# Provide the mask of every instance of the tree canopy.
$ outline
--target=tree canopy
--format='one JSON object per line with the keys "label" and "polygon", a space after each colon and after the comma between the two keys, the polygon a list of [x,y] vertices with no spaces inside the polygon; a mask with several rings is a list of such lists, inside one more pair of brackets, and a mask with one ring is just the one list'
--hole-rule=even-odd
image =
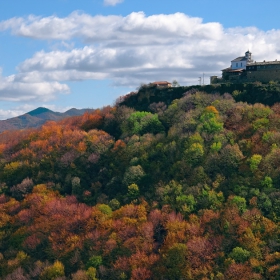
{"label": "tree canopy", "polygon": [[[194,87],[182,93],[185,88],[179,87],[159,91],[155,88],[141,88],[138,94],[129,95],[119,104],[113,107],[105,107],[79,117],[73,117],[57,122],[50,122],[37,129],[0,133],[0,279],[131,279],[135,280],[200,279],[280,279],[280,267],[280,107],[278,103],[266,105],[261,103],[249,104],[238,100],[245,90],[255,90],[260,85],[231,88],[241,92],[232,96],[220,85],[221,93],[204,93]],[[269,91],[273,85],[262,86]],[[154,95],[148,94],[153,89]]]}

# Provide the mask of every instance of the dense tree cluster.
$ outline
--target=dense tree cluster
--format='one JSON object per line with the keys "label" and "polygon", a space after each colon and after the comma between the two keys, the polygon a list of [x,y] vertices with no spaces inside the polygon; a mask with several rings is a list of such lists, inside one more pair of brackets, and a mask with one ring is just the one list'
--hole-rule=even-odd
{"label": "dense tree cluster", "polygon": [[280,83],[272,81],[265,84],[259,82],[243,83],[232,83],[216,84],[200,86],[192,86],[186,87],[182,86],[163,89],[164,88],[158,88],[154,85],[143,85],[138,92],[132,92],[125,96],[121,96],[118,100],[119,104],[134,108],[139,111],[146,111],[148,107],[155,108],[155,103],[158,109],[164,104],[169,105],[175,99],[179,99],[183,97],[185,92],[189,91],[195,92],[199,90],[209,94],[218,93],[223,94],[230,93],[237,102],[260,103],[271,106],[275,103],[280,102]]}
{"label": "dense tree cluster", "polygon": [[[38,129],[0,133],[0,279],[74,279],[130,279],[135,280],[224,279],[279,279],[280,275],[280,107],[278,103],[270,107],[257,103],[251,105],[243,102],[236,102],[230,94],[208,94],[193,88],[176,99],[162,96],[157,102],[151,102],[152,96],[145,96],[150,103],[142,110],[120,104],[114,107],[108,107],[58,122],[49,122]],[[132,93],[125,102],[130,98],[140,97]],[[174,90],[179,92],[183,88],[179,87]]]}

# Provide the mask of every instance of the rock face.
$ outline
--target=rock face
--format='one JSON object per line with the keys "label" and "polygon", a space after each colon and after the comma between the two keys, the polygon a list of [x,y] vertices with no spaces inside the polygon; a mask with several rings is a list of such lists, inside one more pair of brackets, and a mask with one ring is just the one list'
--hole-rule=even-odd
{"label": "rock face", "polygon": [[23,115],[5,120],[0,121],[0,132],[2,132],[6,130],[13,130],[29,128],[34,128],[39,127],[45,123],[46,121],[53,120],[55,121],[60,120],[67,117],[83,115],[86,111],[92,111],[92,109],[77,109],[73,108],[63,113],[57,112],[55,112],[49,109],[42,107],[40,107],[27,113]]}

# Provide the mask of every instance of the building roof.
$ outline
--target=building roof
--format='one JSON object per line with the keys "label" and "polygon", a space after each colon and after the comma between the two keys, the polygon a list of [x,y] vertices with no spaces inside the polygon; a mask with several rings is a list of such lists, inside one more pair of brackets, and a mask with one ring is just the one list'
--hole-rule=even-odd
{"label": "building roof", "polygon": [[280,63],[280,61],[274,60],[276,61],[270,61],[256,62],[248,63],[247,66],[251,66],[262,65],[279,65]]}
{"label": "building roof", "polygon": [[246,69],[241,68],[237,69],[233,69],[231,67],[227,68],[226,68],[220,71],[227,72],[241,72],[245,70]]}
{"label": "building roof", "polygon": [[230,62],[246,61],[249,59],[245,56],[241,56],[243,57],[238,57],[235,59]]}
{"label": "building roof", "polygon": [[165,85],[172,84],[170,82],[166,81],[155,81],[157,82],[153,82],[152,84],[159,85]]}

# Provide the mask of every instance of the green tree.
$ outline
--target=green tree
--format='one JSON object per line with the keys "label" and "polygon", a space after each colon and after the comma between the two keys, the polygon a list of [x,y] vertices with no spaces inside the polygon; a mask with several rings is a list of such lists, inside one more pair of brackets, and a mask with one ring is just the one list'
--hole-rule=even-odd
{"label": "green tree", "polygon": [[269,121],[269,120],[265,118],[260,118],[262,119],[258,119],[253,122],[253,126],[254,130],[259,130],[260,128],[264,128],[268,127]]}
{"label": "green tree", "polygon": [[132,184],[128,186],[128,195],[131,200],[134,200],[138,198],[140,193],[139,190],[139,186],[138,188],[137,184]]}
{"label": "green tree", "polygon": [[244,158],[243,154],[237,144],[232,145],[228,144],[228,145],[221,149],[220,154],[220,159],[218,165],[219,163],[220,167],[225,175],[230,175],[236,172],[241,162]]}
{"label": "green tree", "polygon": [[208,186],[204,186],[203,190],[202,190],[200,195],[198,198],[199,201],[198,202],[200,207],[204,209],[210,209],[208,208],[215,210],[219,209],[222,207],[224,200],[224,196],[222,192],[216,192],[215,190],[211,190]]}
{"label": "green tree", "polygon": [[268,195],[263,192],[262,192],[257,196],[258,198],[258,208],[265,212],[266,213],[270,213],[270,212],[272,208],[272,204],[271,200]]}
{"label": "green tree", "polygon": [[89,267],[97,268],[102,264],[103,260],[102,261],[102,256],[92,256],[88,261],[86,265],[87,269],[91,268]]}
{"label": "green tree", "polygon": [[212,147],[210,147],[212,151],[216,152],[220,151],[222,146],[221,142],[215,142],[210,146]]}
{"label": "green tree", "polygon": [[257,154],[255,154],[250,158],[249,163],[250,161],[250,168],[252,172],[256,171],[257,170],[260,163],[262,159],[262,156]]}
{"label": "green tree", "polygon": [[185,275],[184,275],[187,268],[187,247],[185,244],[179,243],[175,243],[167,250],[166,254],[163,255],[163,262],[165,273],[165,277],[170,280],[172,280],[185,279]]}
{"label": "green tree", "polygon": [[168,184],[163,187],[158,188],[157,190],[157,194],[159,197],[162,203],[162,204],[169,205],[174,209],[179,209],[178,206],[177,197],[179,201],[183,199],[184,201],[184,198],[180,196],[182,196],[182,185],[173,180],[171,180]]}
{"label": "green tree", "polygon": [[217,109],[213,106],[208,106],[203,113],[200,118],[201,125],[199,126],[199,130],[205,132],[209,134],[213,134],[218,132],[222,130],[223,128],[223,124],[219,118],[219,115]]}
{"label": "green tree", "polygon": [[272,181],[271,177],[267,176],[266,175],[263,181],[262,179],[261,185],[265,188],[272,188],[273,186],[273,179]]}
{"label": "green tree", "polygon": [[109,206],[110,206],[112,210],[116,210],[119,209],[120,205],[120,202],[116,199],[115,198],[113,199],[109,202]]}
{"label": "green tree", "polygon": [[86,274],[88,278],[88,280],[98,280],[98,278],[96,278],[96,268],[92,267],[89,267],[87,271],[86,270]]}
{"label": "green tree", "polygon": [[247,261],[248,260],[250,256],[250,252],[245,249],[244,249],[240,247],[235,247],[229,255],[229,257],[233,259],[237,262],[239,263],[243,263]]}
{"label": "green tree", "polygon": [[238,196],[235,196],[231,199],[231,203],[236,205],[239,210],[241,213],[245,212],[246,208],[247,210],[246,203],[246,199],[242,197]]}
{"label": "green tree", "polygon": [[128,186],[134,183],[134,184],[138,184],[140,181],[145,175],[145,173],[143,169],[140,165],[136,165],[138,166],[132,166],[127,169],[124,175],[124,179],[123,180],[124,184]]}
{"label": "green tree", "polygon": [[189,213],[193,212],[195,208],[196,204],[196,202],[194,196],[192,194],[188,195],[185,195],[183,194],[176,197],[177,207],[180,212],[188,214]]}
{"label": "green tree", "polygon": [[189,137],[188,142],[190,145],[195,143],[199,143],[199,144],[203,145],[204,141],[204,140],[198,132],[195,132],[194,134]]}
{"label": "green tree", "polygon": [[202,158],[204,154],[204,150],[203,146],[199,143],[193,143],[190,147],[190,148],[185,151],[185,155],[186,161],[190,164],[195,164],[199,163]]}
{"label": "green tree", "polygon": [[112,214],[112,210],[109,205],[103,204],[101,204],[96,207],[104,214],[108,216],[111,216]]}
{"label": "green tree", "polygon": [[232,93],[232,95],[234,98],[238,97],[241,93],[242,92],[238,90],[234,90]]}
{"label": "green tree", "polygon": [[164,130],[164,128],[162,124],[158,118],[158,115],[147,112],[134,112],[136,113],[132,113],[126,121],[123,126],[123,131],[124,133],[133,134],[138,134],[142,135],[146,133],[154,133],[154,134],[165,131]]}
{"label": "green tree", "polygon": [[64,275],[64,267],[62,263],[58,261],[57,261],[51,266],[49,266],[44,269],[39,278],[41,280],[53,280],[57,278],[65,276]]}

